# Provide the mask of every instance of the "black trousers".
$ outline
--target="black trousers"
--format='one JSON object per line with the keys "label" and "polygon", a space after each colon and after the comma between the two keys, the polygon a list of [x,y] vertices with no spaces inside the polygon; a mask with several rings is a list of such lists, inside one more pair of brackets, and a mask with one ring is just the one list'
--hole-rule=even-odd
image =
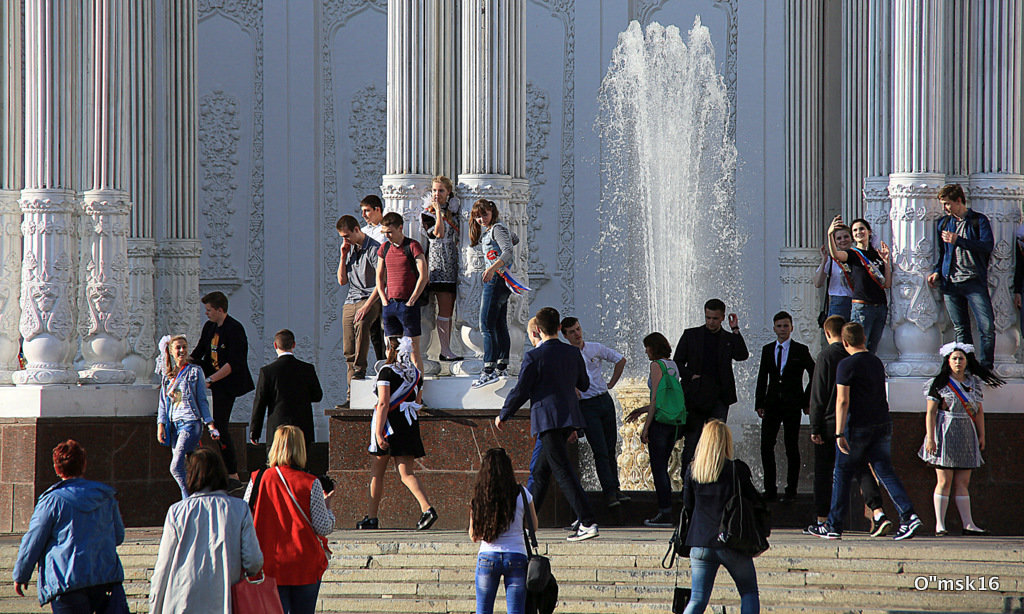
{"label": "black trousers", "polygon": [[386,360],[386,349],[384,345],[380,314],[372,322],[370,326],[370,339],[377,361]]}
{"label": "black trousers", "polygon": [[214,390],[212,411],[215,425],[220,434],[219,445],[228,475],[238,473],[237,459],[229,428],[231,414],[236,397],[225,393]]}
{"label": "black trousers", "polygon": [[539,509],[543,503],[552,475],[583,526],[589,526],[595,524],[595,517],[578,477],[571,466],[567,451],[567,439],[573,431],[572,427],[545,431],[539,435],[541,446],[540,457],[534,469],[532,493],[535,507]]}
{"label": "black trousers", "polygon": [[761,441],[760,445],[762,465],[764,472],[764,489],[767,494],[772,495],[777,493],[777,473],[775,455],[774,451],[780,427],[784,430],[784,443],[787,462],[787,483],[785,491],[787,495],[796,495],[801,460],[799,450],[799,438],[801,415],[799,408],[783,411],[766,411],[762,419]]}
{"label": "black trousers", "polygon": [[[814,462],[814,503],[816,517],[828,517],[830,511],[836,453],[835,439],[830,435],[836,431],[834,425],[826,428],[823,444],[814,446],[815,455]],[[867,506],[873,510],[882,508],[883,504],[879,485],[871,471],[867,468],[856,475],[855,479],[859,482],[862,494]]]}

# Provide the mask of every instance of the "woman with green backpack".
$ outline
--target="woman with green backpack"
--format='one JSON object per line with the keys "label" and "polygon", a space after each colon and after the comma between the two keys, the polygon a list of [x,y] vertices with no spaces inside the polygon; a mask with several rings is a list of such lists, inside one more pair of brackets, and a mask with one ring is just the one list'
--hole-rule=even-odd
{"label": "woman with green backpack", "polygon": [[640,438],[648,447],[651,468],[658,504],[658,512],[654,517],[644,521],[644,526],[672,528],[676,523],[672,513],[672,486],[668,471],[669,459],[676,442],[682,437],[687,416],[683,392],[680,384],[677,366],[670,358],[673,349],[664,335],[656,332],[645,337],[643,341],[647,355],[651,362],[648,383],[651,392],[650,403],[646,409],[647,419]]}

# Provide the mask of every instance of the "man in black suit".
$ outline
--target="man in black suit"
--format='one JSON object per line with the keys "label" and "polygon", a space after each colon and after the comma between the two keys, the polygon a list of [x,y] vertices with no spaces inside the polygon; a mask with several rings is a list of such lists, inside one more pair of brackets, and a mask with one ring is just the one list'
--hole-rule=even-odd
{"label": "man in black suit", "polygon": [[322,401],[323,393],[313,364],[301,361],[294,356],[295,340],[294,334],[289,329],[282,329],[275,334],[273,346],[279,358],[260,369],[256,388],[250,425],[250,440],[254,445],[258,443],[266,414],[267,432],[267,444],[272,443],[274,433],[280,425],[293,425],[299,427],[303,432],[308,454],[314,438],[312,403]]}
{"label": "man in black suit", "polygon": [[[207,387],[212,390],[213,403],[212,411],[215,425],[220,434],[220,448],[230,479],[238,481],[237,460],[229,429],[229,423],[235,399],[255,389],[247,363],[248,344],[245,330],[239,322],[227,314],[229,300],[223,293],[216,291],[207,294],[201,298],[209,321],[204,326],[198,343],[191,355],[192,360],[204,369]],[[240,483],[230,486],[237,487]]]}
{"label": "man in black suit", "polygon": [[673,359],[678,368],[687,406],[688,416],[684,437],[685,441],[681,460],[684,467],[691,461],[705,421],[709,418],[716,418],[726,422],[730,405],[737,401],[735,382],[731,361],[744,361],[750,356],[739,329],[737,314],[729,314],[728,320],[731,333],[722,330],[726,307],[723,301],[717,298],[708,300],[704,305],[705,325],[685,330],[677,344]]}
{"label": "man in black suit", "polygon": [[580,522],[575,532],[567,537],[568,541],[580,541],[598,536],[598,525],[583,488],[568,459],[567,444],[575,440],[586,424],[579,407],[578,394],[589,389],[590,381],[582,355],[576,347],[558,341],[560,318],[557,310],[545,306],[535,316],[542,341],[536,348],[525,353],[521,364],[518,382],[506,399],[503,407],[495,420],[495,427],[501,431],[503,422],[508,421],[526,401],[530,400],[531,434],[541,441],[540,456],[532,474],[533,484],[531,491],[537,509],[542,505],[552,473]]}
{"label": "man in black suit", "polygon": [[[810,392],[810,412],[811,440],[815,444],[814,479],[814,497],[817,525],[823,525],[827,520],[831,506],[832,490],[836,457],[836,447],[833,442],[836,418],[836,374],[839,362],[849,356],[842,342],[842,329],[845,323],[842,316],[834,315],[827,318],[823,324],[823,331],[829,345],[822,350],[817,357]],[[886,535],[893,526],[892,521],[885,516],[879,484],[869,469],[860,471],[857,476],[865,504],[870,511],[872,536],[878,537]]]}
{"label": "man in black suit", "polygon": [[[760,447],[764,477],[765,498],[772,500],[777,497],[775,446],[780,427],[784,427],[784,440],[787,462],[787,484],[782,501],[792,500],[796,495],[800,465],[799,436],[801,413],[808,414],[811,377],[813,377],[814,363],[807,346],[791,339],[793,327],[791,314],[781,311],[773,317],[773,326],[777,341],[766,344],[762,350],[755,392],[755,409],[762,422]],[[805,371],[808,375],[807,385],[802,381]]]}

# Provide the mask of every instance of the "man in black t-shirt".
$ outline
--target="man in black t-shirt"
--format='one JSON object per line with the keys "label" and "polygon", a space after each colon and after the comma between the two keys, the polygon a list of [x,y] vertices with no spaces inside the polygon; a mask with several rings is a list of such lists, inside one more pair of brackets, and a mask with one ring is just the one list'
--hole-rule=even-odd
{"label": "man in black t-shirt", "polygon": [[847,323],[842,330],[842,344],[850,356],[839,363],[836,375],[836,415],[835,436],[837,451],[830,513],[826,524],[809,527],[810,534],[829,539],[841,539],[842,523],[846,516],[852,478],[869,463],[888,492],[900,514],[901,524],[893,539],[900,540],[912,538],[922,524],[901,482],[895,473],[891,461],[891,443],[892,425],[886,396],[884,364],[875,356],[867,351],[864,330],[860,323]]}

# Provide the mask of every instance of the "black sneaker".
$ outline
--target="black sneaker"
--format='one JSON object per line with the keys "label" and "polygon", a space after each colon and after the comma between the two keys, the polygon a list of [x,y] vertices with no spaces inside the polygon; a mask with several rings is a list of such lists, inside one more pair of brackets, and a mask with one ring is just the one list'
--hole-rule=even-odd
{"label": "black sneaker", "polygon": [[811,525],[805,530],[810,534],[821,538],[833,540],[841,539],[841,532],[834,530],[826,523]]}
{"label": "black sneaker", "polygon": [[621,503],[628,503],[632,501],[631,497],[621,491],[617,491],[615,496],[617,500]]}
{"label": "black sneaker", "polygon": [[425,512],[423,512],[416,526],[416,530],[425,530],[430,528],[438,518],[438,515],[432,506]]}
{"label": "black sneaker", "polygon": [[806,535],[811,535],[815,533],[811,532],[816,528],[824,524],[823,522],[816,522],[816,523],[808,526],[804,528],[802,532]]}
{"label": "black sneaker", "polygon": [[675,522],[670,512],[659,511],[655,517],[645,520],[644,525],[648,527],[661,528],[671,528],[675,526]]}
{"label": "black sneaker", "polygon": [[893,539],[898,541],[912,538],[923,524],[917,514],[912,514],[909,520],[905,523],[901,524],[893,538]]}
{"label": "black sneaker", "polygon": [[365,515],[364,518],[356,524],[356,529],[365,530],[375,530],[379,529],[379,523],[378,518],[371,518]]}
{"label": "black sneaker", "polygon": [[892,521],[883,514],[879,519],[872,521],[873,525],[871,532],[871,537],[879,537],[887,535],[891,529],[893,525]]}

